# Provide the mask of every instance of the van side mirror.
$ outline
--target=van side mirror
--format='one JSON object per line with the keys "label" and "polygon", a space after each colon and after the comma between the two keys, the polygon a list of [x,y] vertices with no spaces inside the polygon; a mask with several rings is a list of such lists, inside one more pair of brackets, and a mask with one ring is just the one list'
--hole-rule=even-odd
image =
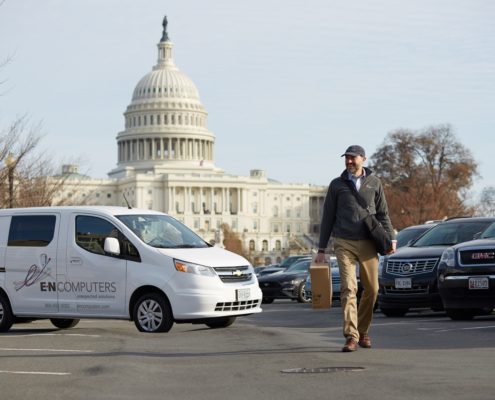
{"label": "van side mirror", "polygon": [[107,237],[106,239],[105,237],[104,247],[104,251],[113,255],[120,255],[120,245],[118,239],[111,237]]}
{"label": "van side mirror", "polygon": [[414,243],[415,239],[411,239],[407,244],[407,247],[409,247]]}
{"label": "van side mirror", "polygon": [[482,232],[480,232],[476,233],[473,237],[473,240],[477,239],[481,236]]}

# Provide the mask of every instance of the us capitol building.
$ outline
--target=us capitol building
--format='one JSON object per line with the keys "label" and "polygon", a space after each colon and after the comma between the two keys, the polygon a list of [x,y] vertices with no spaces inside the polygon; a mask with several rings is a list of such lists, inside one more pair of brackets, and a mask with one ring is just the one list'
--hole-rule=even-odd
{"label": "us capitol building", "polygon": [[[158,64],[139,81],[132,94],[132,100],[125,112],[125,129],[117,134],[117,167],[108,173],[109,179],[80,179],[80,191],[76,196],[85,198],[86,204],[97,205],[126,206],[125,196],[132,207],[154,210],[169,214],[193,230],[210,243],[214,243],[216,232],[222,223],[228,223],[233,230],[240,233],[258,264],[280,262],[292,252],[302,251],[303,247],[316,249],[323,205],[327,187],[296,183],[281,183],[268,178],[265,170],[252,169],[249,176],[230,175],[215,165],[215,134],[207,129],[207,113],[200,100],[198,91],[192,80],[179,70],[173,59],[173,45],[167,34],[167,20],[165,16],[163,35],[158,45]],[[72,179],[84,178],[78,172],[76,165],[63,167]]]}

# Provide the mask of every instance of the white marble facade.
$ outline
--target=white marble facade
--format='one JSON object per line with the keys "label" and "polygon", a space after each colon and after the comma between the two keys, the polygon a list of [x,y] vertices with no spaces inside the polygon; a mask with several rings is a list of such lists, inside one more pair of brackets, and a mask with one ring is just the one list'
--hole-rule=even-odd
{"label": "white marble facade", "polygon": [[173,60],[173,44],[165,34],[158,46],[158,62],[154,69],[140,80],[133,92],[131,103],[124,112],[125,129],[117,134],[117,167],[109,173],[109,179],[81,179],[82,186],[76,195],[85,197],[89,204],[126,206],[124,194],[132,207],[162,211],[176,218],[210,242],[214,241],[215,232],[222,223],[227,223],[236,231],[242,233],[247,247],[251,248],[258,262],[277,263],[287,256],[290,237],[297,236],[308,248],[316,247],[322,207],[327,187],[293,183],[281,183],[268,179],[264,170],[250,170],[250,176],[229,175],[215,165],[214,134],[207,129],[207,113],[201,102],[195,85],[186,75],[180,72]]}

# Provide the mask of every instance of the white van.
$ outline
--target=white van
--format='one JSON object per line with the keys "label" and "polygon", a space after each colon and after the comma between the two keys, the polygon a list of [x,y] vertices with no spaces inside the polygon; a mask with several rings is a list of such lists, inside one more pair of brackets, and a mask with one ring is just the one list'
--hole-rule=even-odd
{"label": "white van", "polygon": [[174,323],[201,323],[213,328],[223,328],[231,325],[237,317],[261,312],[262,295],[252,266],[242,257],[209,244],[171,216],[159,212],[119,207],[48,207],[0,210],[0,332],[8,331],[14,322],[29,319],[49,319],[58,329],[75,327],[81,318],[109,318],[133,320],[138,330],[144,332],[168,332]]}

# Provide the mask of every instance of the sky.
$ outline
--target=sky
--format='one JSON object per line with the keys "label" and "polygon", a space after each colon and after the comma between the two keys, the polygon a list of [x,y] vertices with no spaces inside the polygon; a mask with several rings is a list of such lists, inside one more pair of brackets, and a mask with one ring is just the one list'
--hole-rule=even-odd
{"label": "sky", "polygon": [[194,81],[208,114],[208,128],[216,135],[215,150],[216,165],[235,175],[248,175],[251,169],[266,169],[268,177],[283,182],[301,182],[326,185],[344,170],[344,162],[341,156],[349,145],[360,144],[371,156],[390,131],[399,128],[419,129],[431,125],[450,123],[461,142],[471,150],[478,163],[481,177],[474,184],[471,194],[476,195],[486,186],[495,186],[493,147],[495,142],[495,2],[491,0],[403,0],[309,0],[305,1],[257,0],[244,1],[220,0],[140,1],[118,0],[6,0],[0,7],[0,60],[13,53],[13,61],[0,71],[1,91],[9,91],[0,98],[0,130],[18,115],[29,113],[33,121],[42,120],[47,133],[42,145],[58,157],[88,157],[91,177],[103,177],[117,165],[116,135],[124,129],[124,113],[137,82],[156,64],[158,43],[161,37],[163,16],[167,15],[169,36],[174,44],[174,60],[180,69]]}

